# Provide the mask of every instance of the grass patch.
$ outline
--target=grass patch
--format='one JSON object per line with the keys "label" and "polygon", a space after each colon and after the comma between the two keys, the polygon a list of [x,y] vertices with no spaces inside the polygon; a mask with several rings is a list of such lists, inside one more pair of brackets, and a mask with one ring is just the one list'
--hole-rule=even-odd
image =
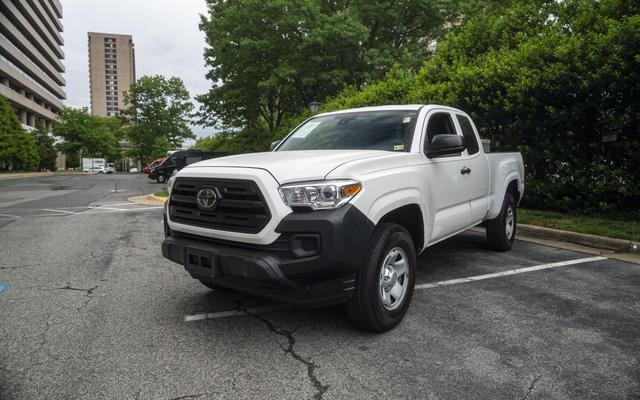
{"label": "grass patch", "polygon": [[640,221],[631,219],[624,220],[612,219],[566,214],[556,212],[532,210],[528,209],[518,209],[518,222],[524,224],[528,224],[569,231],[596,235],[627,240],[640,241]]}
{"label": "grass patch", "polygon": [[164,191],[159,191],[154,193],[154,196],[160,197],[164,197],[164,198],[168,197],[168,192],[163,190]]}

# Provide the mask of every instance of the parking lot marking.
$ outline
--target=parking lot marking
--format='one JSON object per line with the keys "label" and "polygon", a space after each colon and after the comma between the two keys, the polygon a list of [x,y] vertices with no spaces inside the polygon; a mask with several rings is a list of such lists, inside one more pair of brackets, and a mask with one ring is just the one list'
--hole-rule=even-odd
{"label": "parking lot marking", "polygon": [[128,202],[125,202],[121,203],[103,204],[101,204],[93,206],[94,208],[106,206],[114,207],[115,206],[125,206],[136,205],[139,203]]}
{"label": "parking lot marking", "polygon": [[[528,267],[514,269],[493,273],[435,282],[415,285],[415,290],[434,288],[495,278],[561,267],[588,263],[598,261],[607,260],[607,257],[598,256],[594,257],[583,258]],[[202,313],[184,316],[184,321],[188,322],[243,316],[250,314],[260,314],[289,308],[292,306],[284,305],[278,305],[274,306],[264,306],[246,309],[247,310],[229,310],[210,313]]]}
{"label": "parking lot marking", "polygon": [[102,214],[117,213],[140,212],[150,210],[164,209],[165,208],[161,206],[153,207],[144,207],[124,209],[118,208],[96,207],[83,212],[76,213],[75,215],[91,215]]}
{"label": "parking lot marking", "polygon": [[21,217],[13,215],[5,214],[0,213],[0,217],[13,218],[18,219],[16,218],[20,218]]}
{"label": "parking lot marking", "polygon": [[53,209],[41,209],[44,211],[54,212],[59,213],[70,214],[74,214],[74,212],[70,211],[61,210]]}
{"label": "parking lot marking", "polygon": [[245,310],[232,310],[222,311],[210,313],[202,313],[198,314],[188,315],[184,317],[185,322],[201,321],[202,320],[213,319],[226,318],[230,317],[247,315],[252,314],[259,314],[290,308],[290,306],[284,305],[280,305],[276,306],[263,306],[259,307],[249,308]]}
{"label": "parking lot marking", "polygon": [[529,267],[508,270],[499,272],[456,279],[435,282],[415,285],[415,290],[425,289],[471,282],[518,274],[543,270],[548,269],[574,265],[606,260],[606,257],[598,256],[571,260],[567,261],[552,263]]}

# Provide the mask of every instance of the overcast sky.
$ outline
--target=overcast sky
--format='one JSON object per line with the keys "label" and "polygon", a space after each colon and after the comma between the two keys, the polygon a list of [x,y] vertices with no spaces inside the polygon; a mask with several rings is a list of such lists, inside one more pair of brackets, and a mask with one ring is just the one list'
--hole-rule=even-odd
{"label": "overcast sky", "polygon": [[[66,88],[67,98],[65,105],[73,107],[89,107],[88,45],[87,32],[91,31],[132,35],[135,46],[136,58],[136,76],[161,74],[168,77],[175,76],[182,78],[192,96],[206,92],[209,86],[208,82],[205,78],[206,70],[204,65],[203,52],[205,45],[203,34],[198,29],[200,15],[206,12],[205,0],[155,0],[151,1],[121,0],[98,1],[92,0],[62,0],[63,10],[65,64],[67,84]],[[211,134],[211,128],[194,127],[194,132],[199,136]]]}

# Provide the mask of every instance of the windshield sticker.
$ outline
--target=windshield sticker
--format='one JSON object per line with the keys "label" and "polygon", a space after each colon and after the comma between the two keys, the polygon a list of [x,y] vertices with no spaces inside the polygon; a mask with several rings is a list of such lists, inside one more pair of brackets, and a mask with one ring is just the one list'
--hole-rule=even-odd
{"label": "windshield sticker", "polygon": [[404,144],[400,144],[398,145],[394,145],[394,151],[403,151],[405,149],[405,145]]}
{"label": "windshield sticker", "polygon": [[292,136],[292,138],[305,138],[317,127],[323,122],[321,121],[311,121],[306,124],[296,131]]}
{"label": "windshield sticker", "polygon": [[411,117],[404,117],[403,120],[403,124],[406,124],[411,122]]}

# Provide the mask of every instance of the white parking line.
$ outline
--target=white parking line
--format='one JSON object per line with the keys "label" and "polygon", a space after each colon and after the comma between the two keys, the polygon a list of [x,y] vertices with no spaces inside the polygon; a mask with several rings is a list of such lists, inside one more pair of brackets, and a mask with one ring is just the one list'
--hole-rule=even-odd
{"label": "white parking line", "polygon": [[215,319],[231,317],[238,316],[246,316],[250,314],[259,314],[290,308],[290,306],[286,305],[280,305],[276,306],[266,306],[251,308],[244,310],[232,310],[222,311],[211,313],[202,313],[198,314],[188,315],[184,317],[185,322],[190,322],[203,320],[210,319]]}
{"label": "white parking line", "polygon": [[41,209],[44,211],[54,212],[58,213],[69,214],[74,214],[74,212],[62,210],[52,209]]}
{"label": "white parking line", "polygon": [[114,210],[121,211],[128,210],[130,209],[125,209],[121,208],[104,206],[95,206],[97,207],[93,207],[92,210]]}
{"label": "white parking line", "polygon": [[19,216],[12,215],[6,214],[4,214],[0,213],[0,217],[11,218],[17,219],[21,217]]}
{"label": "white parking line", "polygon": [[561,267],[587,263],[592,262],[605,260],[608,258],[599,256],[578,259],[535,266],[508,270],[499,272],[462,278],[415,285],[415,290],[425,289],[471,282],[489,279],[542,270]]}
{"label": "white parking line", "polygon": [[111,207],[118,206],[123,206],[136,205],[139,203],[128,202],[124,202],[122,203],[103,204],[98,204],[90,207],[97,208],[105,206],[109,206]]}
{"label": "white parking line", "polygon": [[[110,208],[104,207],[94,208],[87,211],[75,213],[74,215],[93,215],[100,214],[119,213],[140,212],[144,211],[151,210],[163,209],[164,207],[160,206],[156,207],[142,207],[130,209]],[[98,211],[102,209],[104,211]]]}
{"label": "white parking line", "polygon": [[[434,288],[495,278],[548,269],[606,260],[608,258],[599,256],[571,260],[567,261],[552,263],[529,267],[508,270],[500,272],[455,279],[415,285],[415,290]],[[225,318],[239,316],[244,316],[250,314],[258,314],[280,310],[289,308],[292,306],[284,305],[279,305],[275,306],[267,306],[251,308],[246,310],[231,310],[208,313],[203,313],[184,316],[185,322],[201,321],[201,320]]]}

